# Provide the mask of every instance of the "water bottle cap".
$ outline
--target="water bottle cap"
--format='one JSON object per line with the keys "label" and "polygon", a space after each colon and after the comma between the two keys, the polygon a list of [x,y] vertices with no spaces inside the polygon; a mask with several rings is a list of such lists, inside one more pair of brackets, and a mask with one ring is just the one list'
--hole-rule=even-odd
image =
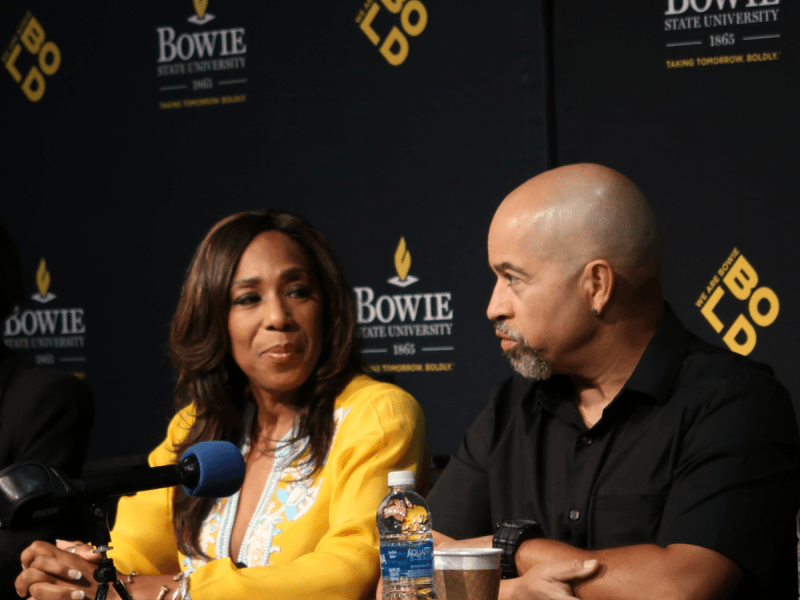
{"label": "water bottle cap", "polygon": [[405,486],[413,486],[415,482],[414,471],[395,471],[388,474],[388,487]]}

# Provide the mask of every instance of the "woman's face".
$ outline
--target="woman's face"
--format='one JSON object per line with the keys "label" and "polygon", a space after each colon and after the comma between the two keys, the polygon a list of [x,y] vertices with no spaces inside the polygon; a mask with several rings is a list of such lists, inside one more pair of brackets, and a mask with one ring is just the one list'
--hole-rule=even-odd
{"label": "woman's face", "polygon": [[300,246],[287,235],[277,231],[269,231],[260,234],[247,246],[238,264],[230,291],[231,305],[228,323],[233,358],[248,378],[255,397],[265,392],[280,397],[293,392],[307,380],[317,364],[321,351],[323,339],[323,295],[312,264]]}

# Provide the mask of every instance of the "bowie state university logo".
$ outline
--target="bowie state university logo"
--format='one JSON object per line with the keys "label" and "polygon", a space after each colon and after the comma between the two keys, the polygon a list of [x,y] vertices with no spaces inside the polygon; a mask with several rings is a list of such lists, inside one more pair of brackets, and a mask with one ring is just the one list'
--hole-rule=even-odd
{"label": "bowie state university logo", "polygon": [[[21,352],[40,365],[53,365],[57,362],[70,363],[83,362],[87,359],[81,354],[85,344],[86,327],[83,308],[40,308],[24,309],[16,306],[15,312],[5,321],[3,329],[3,341],[8,347]],[[51,277],[44,258],[41,258],[35,275],[36,291],[30,298],[41,305],[47,304],[56,299],[57,295],[50,291]],[[77,376],[82,377],[86,373],[76,372]]]}
{"label": "bowie state university logo", "polygon": [[245,102],[247,97],[245,93],[217,96],[210,91],[220,87],[243,92],[242,86],[248,81],[243,72],[247,64],[247,45],[245,39],[246,32],[244,27],[236,27],[196,30],[215,20],[217,16],[208,12],[208,0],[194,0],[195,14],[185,19],[195,27],[189,31],[178,31],[172,26],[157,27],[158,51],[156,75],[165,82],[159,84],[158,91],[166,95],[176,92],[192,95],[188,98],[159,101],[160,109],[169,109],[231,104]]}
{"label": "bowie state university logo", "polygon": [[779,60],[781,55],[779,46],[781,35],[779,24],[781,0],[664,0],[666,4],[664,14],[663,29],[668,35],[666,46],[670,55],[665,62],[668,69],[768,62]]}
{"label": "bowie state university logo", "polygon": [[780,304],[777,294],[771,288],[761,285],[758,273],[738,249],[734,248],[729,256],[712,277],[705,290],[694,303],[717,334],[721,334],[724,342],[731,350],[745,356],[751,353],[756,346],[758,335],[756,327],[763,328],[771,326],[779,316]]}
{"label": "bowie state university logo", "polygon": [[[372,287],[359,286],[354,288],[358,328],[357,335],[365,341],[362,355],[386,355],[405,358],[422,353],[452,352],[455,348],[451,345],[448,339],[452,334],[454,312],[451,306],[451,292],[389,293],[378,296]],[[421,280],[410,274],[412,260],[405,238],[401,237],[394,254],[394,264],[396,275],[386,280],[390,285],[406,288]],[[455,363],[407,363],[403,364],[374,364],[369,367],[376,372],[412,372],[451,371]],[[446,338],[444,344],[435,346],[436,338]]]}

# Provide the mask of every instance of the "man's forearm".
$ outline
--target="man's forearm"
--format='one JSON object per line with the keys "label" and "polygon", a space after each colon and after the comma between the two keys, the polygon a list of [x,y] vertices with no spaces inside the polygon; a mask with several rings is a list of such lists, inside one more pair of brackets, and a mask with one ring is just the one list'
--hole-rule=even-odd
{"label": "man's forearm", "polygon": [[473,538],[457,540],[439,532],[433,530],[432,534],[435,548],[492,548],[492,536],[486,536],[478,538]]}
{"label": "man's forearm", "polygon": [[727,598],[735,588],[741,578],[741,571],[735,563],[723,555],[708,549],[685,544],[676,544],[664,548],[649,544],[594,551],[582,550],[561,542],[545,539],[534,539],[522,543],[516,555],[517,568],[522,577],[537,565],[553,561],[584,560],[597,559],[601,565],[594,576],[574,585],[576,596],[585,600],[637,600],[643,598],[650,600],[721,600]]}

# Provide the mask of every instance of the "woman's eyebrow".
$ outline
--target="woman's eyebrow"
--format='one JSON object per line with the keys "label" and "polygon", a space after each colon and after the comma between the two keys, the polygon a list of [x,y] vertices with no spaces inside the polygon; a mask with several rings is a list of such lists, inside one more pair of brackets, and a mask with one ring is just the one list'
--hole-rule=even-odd
{"label": "woman's eyebrow", "polygon": [[242,285],[252,285],[257,283],[260,281],[260,277],[255,276],[251,277],[242,279],[235,281],[231,284],[231,287],[234,287]]}
{"label": "woman's eyebrow", "polygon": [[[280,276],[283,279],[287,279],[299,276],[300,275],[306,275],[310,272],[305,267],[297,266],[295,267],[290,267],[281,271]],[[261,280],[261,277],[257,276],[246,278],[234,281],[231,285],[231,288],[239,286],[252,285],[258,284]]]}

